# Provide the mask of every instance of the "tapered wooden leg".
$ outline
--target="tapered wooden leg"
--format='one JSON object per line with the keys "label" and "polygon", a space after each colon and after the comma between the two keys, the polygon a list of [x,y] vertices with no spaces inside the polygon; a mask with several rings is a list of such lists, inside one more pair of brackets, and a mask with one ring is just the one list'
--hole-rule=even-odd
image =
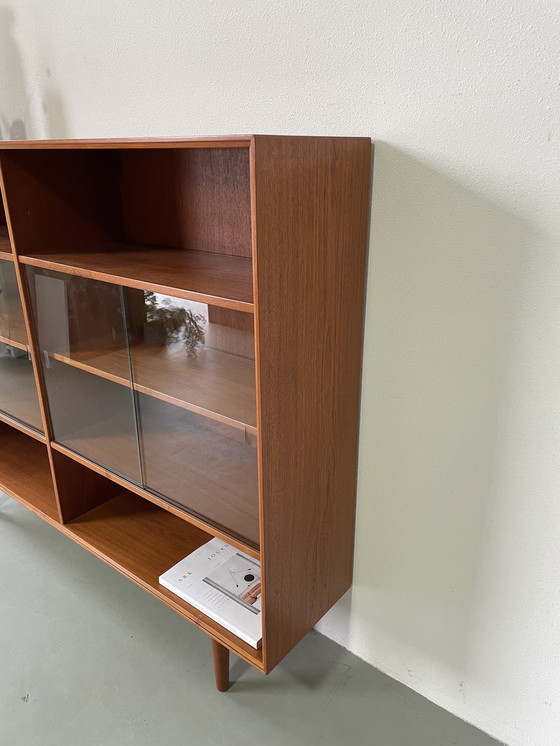
{"label": "tapered wooden leg", "polygon": [[229,649],[212,639],[212,647],[214,667],[216,687],[218,691],[223,692],[227,691],[230,687],[229,672]]}

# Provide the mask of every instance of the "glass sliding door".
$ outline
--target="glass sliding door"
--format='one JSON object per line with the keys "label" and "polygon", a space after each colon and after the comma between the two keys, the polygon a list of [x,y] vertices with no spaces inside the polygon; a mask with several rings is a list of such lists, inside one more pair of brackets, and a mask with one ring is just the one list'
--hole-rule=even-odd
{"label": "glass sliding door", "polygon": [[146,488],[227,531],[253,543],[258,544],[257,470],[256,459],[256,404],[253,317],[249,314],[216,307],[146,291],[128,290],[128,307],[137,312],[142,297],[145,308],[143,334],[131,342],[130,350],[133,385],[137,393],[137,405],[144,483]]}
{"label": "glass sliding door", "polygon": [[27,267],[44,377],[55,441],[108,469],[138,484],[142,483],[133,393],[131,384],[127,334],[123,304],[123,292],[120,286],[67,274]]}
{"label": "glass sliding door", "polygon": [[42,432],[43,428],[37,392],[29,350],[26,330],[14,265],[12,261],[0,258],[0,411],[37,431]]}
{"label": "glass sliding door", "polygon": [[27,267],[42,364],[55,440],[85,457],[130,480],[163,499],[240,538],[258,545],[258,512],[254,338],[252,314],[212,306],[63,273]]}

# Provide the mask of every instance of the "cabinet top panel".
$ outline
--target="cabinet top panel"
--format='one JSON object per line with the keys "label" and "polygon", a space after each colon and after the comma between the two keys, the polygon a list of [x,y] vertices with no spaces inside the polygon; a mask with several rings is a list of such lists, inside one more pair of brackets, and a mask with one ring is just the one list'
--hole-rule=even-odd
{"label": "cabinet top panel", "polygon": [[[22,140],[0,141],[0,150],[51,149],[104,149],[147,148],[248,148],[255,137],[296,137],[300,139],[322,139],[322,136],[260,135],[248,134],[244,135],[233,135],[178,138],[114,138],[100,139]],[[366,140],[371,142],[370,138],[363,138],[329,137],[329,139],[348,140]]]}
{"label": "cabinet top panel", "polygon": [[100,139],[22,140],[2,141],[0,145],[0,150],[43,149],[91,149],[154,148],[167,148],[228,147],[249,147],[253,135],[235,135],[231,136],[220,136],[181,138],[114,138]]}

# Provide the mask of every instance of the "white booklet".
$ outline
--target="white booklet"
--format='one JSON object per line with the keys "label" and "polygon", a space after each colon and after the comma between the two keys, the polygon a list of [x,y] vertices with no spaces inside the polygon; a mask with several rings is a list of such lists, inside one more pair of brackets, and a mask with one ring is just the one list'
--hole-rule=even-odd
{"label": "white booklet", "polygon": [[260,647],[262,636],[261,592],[261,574],[259,562],[219,539],[212,539],[175,565],[159,577],[159,583],[219,623],[253,647]]}

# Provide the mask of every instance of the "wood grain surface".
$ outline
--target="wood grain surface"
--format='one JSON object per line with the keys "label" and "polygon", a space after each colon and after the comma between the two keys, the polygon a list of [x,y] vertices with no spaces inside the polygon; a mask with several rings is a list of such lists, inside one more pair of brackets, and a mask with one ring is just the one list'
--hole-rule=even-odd
{"label": "wood grain surface", "polygon": [[251,260],[243,257],[219,255],[214,253],[131,244],[106,243],[96,251],[84,251],[79,253],[39,254],[28,253],[19,259],[25,264],[144,290],[152,290],[156,292],[251,313],[253,312]]}
{"label": "wood grain surface", "polygon": [[124,239],[118,176],[118,153],[109,151],[73,150],[0,150],[0,161],[5,188],[15,253],[19,255],[51,253],[66,251],[87,251],[90,246]]}
{"label": "wood grain surface", "polygon": [[364,138],[274,138],[256,136],[252,156],[257,342],[257,388],[259,396],[258,428],[260,433],[261,545],[263,567],[264,649],[265,670],[271,670],[350,587],[352,575],[355,507],[357,450],[371,142]]}
{"label": "wood grain surface", "polygon": [[230,689],[229,666],[229,650],[224,646],[212,639],[212,651],[214,667],[216,689],[220,692],[224,692]]}
{"label": "wood grain surface", "polygon": [[67,523],[122,493],[122,487],[98,473],[88,468],[84,465],[53,449],[51,454],[60,510],[63,523]]}
{"label": "wood grain surface", "polygon": [[154,149],[124,150],[120,153],[120,174],[123,220],[126,240],[132,242],[251,257],[250,196],[249,189],[249,157],[247,149],[209,149],[158,150]]}

